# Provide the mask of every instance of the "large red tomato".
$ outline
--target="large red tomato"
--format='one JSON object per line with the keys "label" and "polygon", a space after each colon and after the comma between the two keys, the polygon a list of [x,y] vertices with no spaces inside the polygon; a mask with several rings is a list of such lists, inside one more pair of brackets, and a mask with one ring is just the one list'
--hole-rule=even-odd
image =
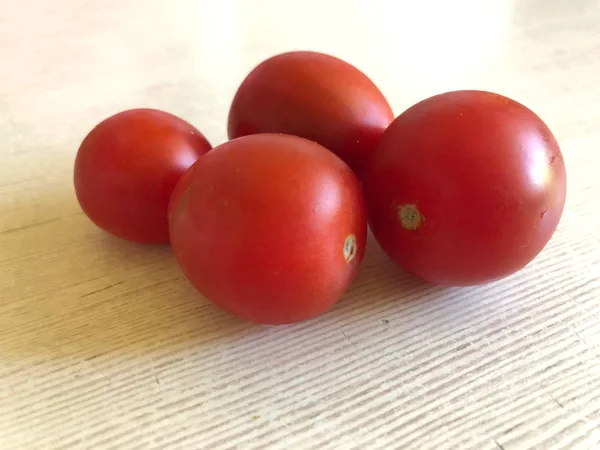
{"label": "large red tomato", "polygon": [[393,112],[382,93],[366,75],[353,66],[335,57],[319,53],[306,51],[297,51],[282,54],[269,58],[257,66],[242,83],[235,96],[229,113],[228,132],[230,139],[256,133],[284,133],[296,135],[317,142],[341,157],[359,176],[386,128],[394,118]]}
{"label": "large red tomato", "polygon": [[409,108],[394,121],[386,132],[363,181],[370,225],[374,235],[382,247],[401,267],[426,280],[443,285],[469,285],[487,282],[504,277],[524,267],[541,251],[553,234],[562,214],[566,190],[566,176],[563,158],[556,140],[544,122],[528,108],[506,97],[483,91],[457,91],[431,97]]}
{"label": "large red tomato", "polygon": [[211,146],[202,133],[185,121],[168,113],[149,109],[135,109],[119,113],[101,122],[86,136],[79,149],[75,163],[74,179],[77,198],[85,214],[99,227],[121,238],[142,243],[169,243],[168,216],[168,205],[171,193],[182,174],[203,154],[210,150]]}
{"label": "large red tomato", "polygon": [[350,168],[333,154],[318,144],[295,136],[268,134],[258,134],[233,140],[219,146],[196,162],[182,178],[174,191],[170,207],[171,241],[175,256],[187,278],[207,299],[228,312],[251,321],[272,324],[296,322],[311,318],[329,309],[344,293],[355,276],[364,253],[366,242],[366,216],[360,184]]}

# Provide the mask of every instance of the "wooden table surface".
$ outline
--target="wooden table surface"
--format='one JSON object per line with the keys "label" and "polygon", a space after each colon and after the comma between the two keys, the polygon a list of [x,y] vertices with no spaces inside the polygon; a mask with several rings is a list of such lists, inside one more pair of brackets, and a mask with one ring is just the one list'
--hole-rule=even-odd
{"label": "wooden table surface", "polygon": [[[0,5],[0,449],[507,449],[600,449],[600,81],[600,0],[431,0],[427,1],[329,0],[178,0],[107,0],[103,1],[7,0]],[[74,155],[84,135],[100,120],[123,109],[142,106],[164,109],[193,122],[215,145],[225,140],[227,110],[236,88],[248,71],[264,58],[289,49],[314,49],[342,57],[365,71],[388,97],[397,114],[422,98],[447,90],[470,88],[492,90],[517,99],[535,110],[551,126],[563,149],[569,179],[567,205],[559,229],[542,254],[519,274],[487,286],[445,290],[416,282],[397,269],[371,240],[360,274],[345,298],[329,313],[306,323],[282,327],[256,326],[225,315],[199,296],[181,275],[168,248],[139,246],[113,238],[94,227],[81,211],[74,197],[72,178]]]}

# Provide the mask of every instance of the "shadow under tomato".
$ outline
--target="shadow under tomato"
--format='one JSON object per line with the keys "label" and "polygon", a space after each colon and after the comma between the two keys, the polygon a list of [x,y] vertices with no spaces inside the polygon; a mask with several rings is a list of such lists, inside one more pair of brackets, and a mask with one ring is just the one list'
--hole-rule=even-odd
{"label": "shadow under tomato", "polygon": [[33,203],[31,198],[9,205],[0,204],[0,215],[6,217],[12,212],[13,219],[0,227],[0,246],[2,253],[0,286],[3,300],[0,304],[0,354],[17,361],[25,357],[47,359],[74,357],[90,360],[108,355],[113,357],[190,347],[190,343],[202,345],[225,335],[242,334],[254,326],[223,313],[200,296],[179,271],[169,246],[149,246],[132,243],[111,236],[94,226],[80,210],[71,191],[47,192]]}

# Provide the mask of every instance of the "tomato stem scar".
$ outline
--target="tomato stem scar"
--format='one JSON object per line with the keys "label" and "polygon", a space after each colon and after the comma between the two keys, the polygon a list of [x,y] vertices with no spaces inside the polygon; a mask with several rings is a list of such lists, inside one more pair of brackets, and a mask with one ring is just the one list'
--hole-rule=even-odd
{"label": "tomato stem scar", "polygon": [[350,234],[346,237],[343,248],[343,253],[346,263],[350,263],[353,260],[357,253],[357,244],[355,235]]}
{"label": "tomato stem scar", "polygon": [[424,220],[424,216],[420,212],[415,204],[407,204],[398,207],[398,211],[397,214],[398,220],[403,228],[414,231],[420,227]]}

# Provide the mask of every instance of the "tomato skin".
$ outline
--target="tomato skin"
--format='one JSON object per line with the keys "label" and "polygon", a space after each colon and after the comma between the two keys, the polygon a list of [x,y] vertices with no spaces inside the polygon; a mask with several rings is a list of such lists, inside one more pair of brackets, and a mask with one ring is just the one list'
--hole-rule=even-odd
{"label": "tomato skin", "polygon": [[360,176],[367,162],[386,128],[394,118],[394,114],[382,93],[366,75],[353,66],[335,57],[320,53],[307,51],[295,51],[274,56],[262,62],[246,77],[234,97],[228,117],[228,134],[230,139],[256,133],[284,133],[299,136],[319,143],[339,156]]}
{"label": "tomato skin", "polygon": [[[259,134],[240,138],[224,143],[197,161],[178,183],[171,200],[170,217],[172,248],[183,273],[206,298],[229,313],[251,321],[269,324],[283,324],[309,319],[330,309],[346,290],[355,276],[363,257],[366,243],[366,214],[360,184],[349,167],[329,151],[317,144],[295,136],[268,134]],[[344,247],[349,236],[354,236],[355,248]]]}
{"label": "tomato skin", "polygon": [[387,254],[404,269],[428,281],[443,285],[474,285],[503,278],[523,268],[544,248],[558,225],[564,206],[566,191],[566,170],[560,149],[550,130],[538,116],[520,103],[499,95],[482,91],[456,91],[442,94],[423,100],[402,113],[388,128],[363,180],[370,227],[376,239]]}
{"label": "tomato skin", "polygon": [[148,109],[134,109],[118,113],[99,123],[84,139],[78,151],[75,162],[74,181],[77,198],[84,212],[97,226],[114,235],[132,241],[142,243],[161,244],[169,242],[168,218],[168,206],[171,193],[182,174],[202,155],[211,149],[211,145],[200,131],[182,119],[163,111]]}

